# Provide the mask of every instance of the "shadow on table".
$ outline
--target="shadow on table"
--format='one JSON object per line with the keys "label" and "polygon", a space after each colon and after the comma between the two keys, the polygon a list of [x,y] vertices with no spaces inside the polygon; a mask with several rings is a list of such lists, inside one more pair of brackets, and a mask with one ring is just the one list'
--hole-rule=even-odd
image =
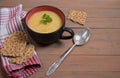
{"label": "shadow on table", "polygon": [[2,62],[0,58],[0,78],[8,78],[7,74],[6,73],[2,67]]}

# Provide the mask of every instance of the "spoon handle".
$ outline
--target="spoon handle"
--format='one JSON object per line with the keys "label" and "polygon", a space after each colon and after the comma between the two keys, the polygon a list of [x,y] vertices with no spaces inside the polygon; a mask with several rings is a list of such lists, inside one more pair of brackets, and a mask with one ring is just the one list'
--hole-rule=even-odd
{"label": "spoon handle", "polygon": [[52,74],[59,66],[65,58],[71,51],[76,45],[75,43],[74,45],[73,45],[67,50],[65,50],[67,51],[63,53],[55,62],[51,65],[46,73],[46,76],[48,76]]}

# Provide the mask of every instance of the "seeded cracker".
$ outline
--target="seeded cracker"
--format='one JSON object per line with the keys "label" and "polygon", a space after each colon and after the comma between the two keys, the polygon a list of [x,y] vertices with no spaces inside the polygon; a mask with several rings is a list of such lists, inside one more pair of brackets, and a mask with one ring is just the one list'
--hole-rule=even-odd
{"label": "seeded cracker", "polygon": [[25,49],[27,39],[26,38],[23,32],[18,31],[12,34],[5,38],[7,39],[4,40],[3,47],[1,50],[1,54],[5,56],[9,56],[14,57],[22,55],[23,53],[24,47]]}
{"label": "seeded cracker", "polygon": [[12,63],[21,64],[24,62],[25,62],[30,58],[31,58],[34,52],[34,45],[30,44],[27,44],[27,39],[23,32],[19,31],[18,31],[14,33],[5,38],[3,45],[3,46],[0,52],[1,52],[1,55],[6,56],[8,57],[10,62]]}
{"label": "seeded cracker", "polygon": [[68,15],[68,19],[69,19],[80,24],[84,25],[87,17],[87,13],[83,11],[70,10]]}
{"label": "seeded cracker", "polygon": [[10,61],[11,63],[22,64],[24,62],[25,62],[30,58],[32,57],[34,50],[34,45],[30,44],[28,45],[27,45],[22,56],[18,57],[13,58],[15,57],[11,58],[10,57]]}

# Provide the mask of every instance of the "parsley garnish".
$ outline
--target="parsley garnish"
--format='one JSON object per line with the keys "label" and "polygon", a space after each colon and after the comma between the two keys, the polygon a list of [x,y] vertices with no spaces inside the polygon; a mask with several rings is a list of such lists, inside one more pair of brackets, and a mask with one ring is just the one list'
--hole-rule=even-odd
{"label": "parsley garnish", "polygon": [[52,19],[49,15],[45,14],[42,16],[42,20],[40,21],[41,23],[46,25],[48,23],[52,22]]}

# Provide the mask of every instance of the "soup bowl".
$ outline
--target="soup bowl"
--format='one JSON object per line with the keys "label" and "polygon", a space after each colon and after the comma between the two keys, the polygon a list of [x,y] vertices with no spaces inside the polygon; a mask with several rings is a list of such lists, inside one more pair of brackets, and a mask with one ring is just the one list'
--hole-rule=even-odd
{"label": "soup bowl", "polygon": [[[55,7],[46,5],[42,6],[39,6],[32,9],[28,12],[23,20],[23,22],[22,22],[26,32],[27,32],[28,36],[29,34],[30,36],[36,43],[43,44],[48,44],[53,43],[61,39],[71,39],[73,37],[74,33],[72,29],[65,26],[65,16],[63,12],[59,9]],[[62,33],[67,32],[69,33],[69,35],[65,35]],[[40,19],[40,20],[37,19],[41,18]],[[33,23],[33,24],[30,23],[34,22]],[[57,27],[58,25],[58,29]]]}

